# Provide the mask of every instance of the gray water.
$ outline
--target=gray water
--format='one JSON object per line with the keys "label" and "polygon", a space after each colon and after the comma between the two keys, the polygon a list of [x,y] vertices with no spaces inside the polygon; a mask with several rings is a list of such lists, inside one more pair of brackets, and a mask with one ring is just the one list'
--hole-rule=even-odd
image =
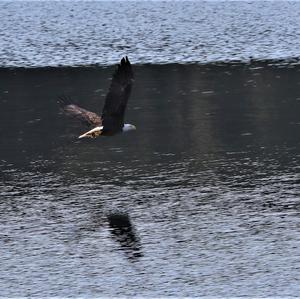
{"label": "gray water", "polygon": [[[299,20],[300,2],[292,1],[222,2],[183,1],[175,2],[0,1],[0,212],[0,297],[114,297],[204,296],[299,297],[300,191],[299,167],[300,155],[300,83],[299,79],[300,35]],[[65,118],[59,111],[56,101],[58,95],[66,94],[83,107],[100,112],[113,70],[109,65],[117,63],[126,53],[134,64],[135,82],[126,117],[127,122],[137,125],[137,131],[130,134],[92,140],[78,140],[77,136],[85,130],[81,125]],[[81,65],[93,67],[56,67]],[[227,63],[238,60],[244,63]]]}
{"label": "gray water", "polygon": [[66,66],[95,64],[106,65],[114,64],[124,55],[129,54],[133,63],[172,63],[230,61],[235,60],[248,61],[252,59],[300,59],[300,1],[294,1],[207,1],[119,1],[0,1],[0,66],[53,66],[62,65]]}
{"label": "gray water", "polygon": [[92,140],[78,140],[77,136],[85,130],[81,125],[66,118],[59,111],[55,100],[58,94],[66,93],[84,107],[100,111],[113,68],[72,68],[0,69],[0,168],[1,172],[0,193],[0,296],[64,297],[135,296],[149,297],[168,296],[231,296],[272,297],[300,296],[299,252],[300,236],[299,128],[300,124],[300,67],[296,65],[278,66],[260,62],[249,64],[194,65],[156,65],[134,66],[135,82],[125,121],[136,124],[137,132]]}

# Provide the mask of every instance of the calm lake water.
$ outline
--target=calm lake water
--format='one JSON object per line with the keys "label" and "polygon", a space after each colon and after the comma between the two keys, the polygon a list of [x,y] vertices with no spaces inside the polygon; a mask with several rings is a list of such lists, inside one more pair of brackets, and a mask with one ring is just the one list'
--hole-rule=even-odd
{"label": "calm lake water", "polygon": [[67,94],[84,107],[100,112],[113,68],[66,68],[0,69],[0,168],[1,172],[0,191],[0,297],[41,296],[63,297],[136,296],[148,297],[169,296],[236,296],[269,297],[299,296],[300,194],[299,170],[300,154],[300,65],[272,65],[266,62],[254,62],[250,64],[164,65],[135,65],[134,69],[136,78],[126,117],[127,122],[137,125],[137,132],[92,140],[78,140],[77,136],[85,129],[59,113],[56,101],[57,95]]}
{"label": "calm lake water", "polygon": [[[269,297],[300,296],[300,217],[300,64],[300,1],[213,1],[164,1],[0,1],[0,297],[144,297],[189,296],[232,297],[236,296]],[[83,107],[100,112],[115,64],[126,54],[134,64],[135,82],[125,121],[136,125],[137,132],[92,140],[77,140],[85,128],[60,113],[55,99],[62,94],[70,96]]]}
{"label": "calm lake water", "polygon": [[300,1],[135,1],[1,1],[0,3],[0,66],[32,66],[83,65],[92,64],[109,65],[114,64],[125,54],[129,54],[133,63],[162,63],[209,62],[235,60],[248,61],[251,57],[257,59],[300,58]]}

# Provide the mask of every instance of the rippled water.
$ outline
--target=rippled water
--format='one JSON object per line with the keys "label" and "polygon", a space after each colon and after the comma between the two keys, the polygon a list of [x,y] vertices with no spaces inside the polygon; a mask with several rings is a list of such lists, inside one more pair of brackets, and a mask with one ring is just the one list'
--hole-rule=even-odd
{"label": "rippled water", "polygon": [[0,69],[0,132],[1,136],[0,157],[1,180],[0,185],[0,246],[1,254],[0,281],[0,296],[56,296],[60,297],[139,296],[226,296],[279,297],[299,295],[299,226],[299,167],[300,153],[299,149],[300,103],[299,66],[274,66],[262,62],[249,64],[195,65],[151,65],[134,67],[136,80],[128,108],[127,121],[136,125],[138,130],[131,134],[93,140],[78,141],[77,137],[84,128],[59,114],[55,99],[58,94],[66,93],[83,106],[100,110],[102,103],[99,98],[106,93],[113,68]]}
{"label": "rippled water", "polygon": [[205,62],[235,60],[247,61],[251,58],[260,59],[287,59],[300,57],[300,24],[299,19],[300,1],[256,1],[252,2],[240,1],[176,1],[172,2],[156,1],[117,1],[0,1],[0,66],[31,66],[84,65],[95,64],[106,65],[115,64],[124,54],[130,54],[134,63],[164,63]]}

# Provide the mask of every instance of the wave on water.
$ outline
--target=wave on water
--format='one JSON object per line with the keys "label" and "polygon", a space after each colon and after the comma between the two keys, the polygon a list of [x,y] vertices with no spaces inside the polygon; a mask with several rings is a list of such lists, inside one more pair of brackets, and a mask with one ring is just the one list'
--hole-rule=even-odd
{"label": "wave on water", "polygon": [[0,1],[1,34],[0,47],[0,67],[91,66],[106,66],[116,64],[122,56],[129,55],[133,64],[198,63],[206,63],[261,60],[266,59],[288,61],[300,58],[299,17],[300,2],[281,1],[275,2],[260,1],[256,2],[232,2],[220,1],[212,2],[192,1],[160,2],[144,1],[138,2],[124,1],[120,2],[52,1]]}

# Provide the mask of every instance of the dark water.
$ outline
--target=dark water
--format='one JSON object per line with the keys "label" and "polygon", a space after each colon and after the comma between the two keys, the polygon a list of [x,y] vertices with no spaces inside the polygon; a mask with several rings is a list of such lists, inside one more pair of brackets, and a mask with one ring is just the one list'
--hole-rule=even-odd
{"label": "dark water", "polygon": [[38,296],[80,297],[119,296],[235,296],[270,297],[299,296],[300,194],[299,169],[300,87],[300,66],[277,66],[261,62],[250,64],[195,65],[151,65],[134,67],[136,79],[127,114],[127,121],[137,126],[137,131],[127,135],[78,141],[77,136],[85,129],[59,114],[55,99],[57,95],[64,93],[72,96],[76,102],[88,108],[102,109],[102,98],[109,85],[112,68],[0,69],[0,159],[1,178],[0,187],[0,297]]}
{"label": "dark water", "polygon": [[235,60],[249,61],[251,57],[257,59],[284,59],[300,57],[300,1],[294,1],[116,1],[12,1],[0,1],[0,66],[31,66],[84,65],[95,64],[108,65],[115,64],[124,54],[129,54],[134,63],[170,63],[230,61]]}

